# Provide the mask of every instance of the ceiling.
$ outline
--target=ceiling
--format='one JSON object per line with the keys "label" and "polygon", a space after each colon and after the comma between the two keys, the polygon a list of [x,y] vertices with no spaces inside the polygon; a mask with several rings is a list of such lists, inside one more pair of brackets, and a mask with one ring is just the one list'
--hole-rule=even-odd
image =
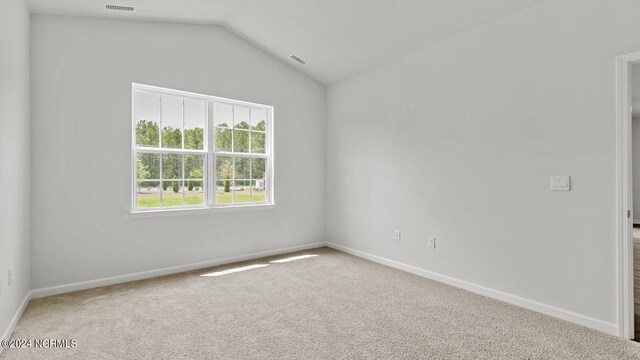
{"label": "ceiling", "polygon": [[[57,14],[113,18],[122,18],[220,25],[289,63],[320,82],[328,84],[341,80],[419,48],[489,22],[537,3],[542,0],[27,0],[33,13]],[[136,6],[133,13],[105,10],[105,3]],[[289,58],[292,53],[306,61],[306,65],[299,64]]]}

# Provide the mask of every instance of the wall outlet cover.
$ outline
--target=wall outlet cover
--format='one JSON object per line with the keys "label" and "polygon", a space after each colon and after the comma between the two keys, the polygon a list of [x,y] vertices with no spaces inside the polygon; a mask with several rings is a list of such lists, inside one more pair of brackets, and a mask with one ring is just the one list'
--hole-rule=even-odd
{"label": "wall outlet cover", "polygon": [[436,240],[435,236],[430,236],[428,239],[428,244],[429,248],[434,248],[435,250],[436,244]]}
{"label": "wall outlet cover", "polygon": [[550,179],[550,190],[555,191],[570,191],[570,177],[568,176],[551,176]]}

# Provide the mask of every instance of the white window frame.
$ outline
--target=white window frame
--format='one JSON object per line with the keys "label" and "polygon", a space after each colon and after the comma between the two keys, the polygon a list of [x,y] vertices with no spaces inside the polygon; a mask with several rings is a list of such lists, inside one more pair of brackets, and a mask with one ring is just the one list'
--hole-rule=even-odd
{"label": "white window frame", "polygon": [[[230,99],[147,85],[132,83],[131,159],[131,214],[175,213],[208,211],[220,209],[228,209],[271,208],[275,206],[274,185],[274,178],[273,174],[274,162],[273,156],[274,152],[273,139],[274,130],[273,121],[274,108],[271,106]],[[162,148],[161,139],[158,148],[141,147],[136,145],[136,129],[135,94],[139,91],[163,95],[169,95],[195,99],[205,101],[206,119],[204,133],[204,150],[176,149]],[[203,170],[204,182],[204,204],[187,206],[183,202],[183,206],[163,207],[160,200],[160,207],[152,208],[137,208],[137,153],[170,154],[179,154],[186,155],[193,154],[206,156]],[[216,103],[253,109],[264,110],[266,114],[265,135],[265,154],[216,151],[215,146],[214,105]],[[232,203],[226,204],[216,204],[216,159],[221,156],[232,157],[235,177],[235,158],[265,158],[265,202],[235,203],[235,183],[232,195]],[[159,191],[162,195],[162,169],[160,166],[160,186]],[[161,119],[158,119],[160,129],[162,125]],[[186,173],[181,176],[186,180]],[[232,124],[228,129],[234,129]],[[182,195],[184,199],[184,185]],[[184,145],[184,133],[182,139]],[[253,191],[250,185],[250,192]]]}

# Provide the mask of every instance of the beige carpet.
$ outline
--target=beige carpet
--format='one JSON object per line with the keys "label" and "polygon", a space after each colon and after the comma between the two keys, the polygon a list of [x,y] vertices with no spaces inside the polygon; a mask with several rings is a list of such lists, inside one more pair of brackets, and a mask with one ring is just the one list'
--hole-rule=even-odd
{"label": "beige carpet", "polygon": [[[1,359],[306,359],[640,359],[640,345],[595,331],[325,248],[310,251],[148,280],[33,300],[18,325],[13,338],[77,338],[78,346],[73,349],[6,349]],[[248,270],[207,277],[199,275],[232,269],[249,265],[269,265]],[[272,264],[268,261],[306,254],[319,256]]]}

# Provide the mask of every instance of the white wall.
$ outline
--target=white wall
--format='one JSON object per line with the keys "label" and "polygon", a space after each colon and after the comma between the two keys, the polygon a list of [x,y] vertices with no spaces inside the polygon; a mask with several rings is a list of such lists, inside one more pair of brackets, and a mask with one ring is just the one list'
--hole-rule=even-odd
{"label": "white wall", "polygon": [[[614,56],[640,49],[640,24],[635,17],[640,11],[639,1],[550,0],[406,56],[328,88],[327,171],[327,237],[328,241],[570,311],[610,324],[616,322],[614,191],[615,151]],[[549,192],[549,175],[571,175],[573,182],[571,192]],[[427,248],[427,236],[437,236],[437,249]],[[401,242],[391,240],[394,229],[402,230]]]}
{"label": "white wall", "polygon": [[[640,118],[636,118],[634,117],[632,121],[632,158],[633,166],[632,164],[633,176],[633,205],[634,223],[640,223]],[[632,86],[636,86],[635,82]]]}
{"label": "white wall", "polygon": [[[316,242],[324,240],[325,87],[219,27],[208,26],[33,15],[32,20],[32,194],[32,288],[39,288],[137,272]],[[131,82],[141,83],[271,105],[275,106],[275,187],[277,206],[273,210],[235,212],[126,220],[130,205]],[[283,231],[283,221],[289,221],[289,230]]]}
{"label": "white wall", "polygon": [[630,76],[632,87],[631,86],[632,108],[632,118],[640,118],[640,65],[636,64],[631,66],[631,72]]}
{"label": "white wall", "polygon": [[634,223],[640,223],[640,65],[631,65],[631,76],[632,116],[632,160],[633,164],[632,168],[633,172],[633,207]]}
{"label": "white wall", "polygon": [[[16,312],[30,287],[29,262],[29,109],[29,27],[30,19],[27,7],[23,0],[9,0],[3,2],[0,14],[0,187],[2,194],[0,205],[0,277],[1,283],[0,306],[0,337],[8,327],[13,316]],[[12,286],[8,286],[8,270],[11,266],[14,272]]]}

